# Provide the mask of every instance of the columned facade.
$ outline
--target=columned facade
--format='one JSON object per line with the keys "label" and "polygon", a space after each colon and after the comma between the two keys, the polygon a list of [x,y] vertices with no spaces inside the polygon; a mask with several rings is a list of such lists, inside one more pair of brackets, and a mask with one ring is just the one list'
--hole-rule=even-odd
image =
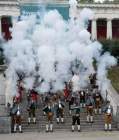
{"label": "columned facade", "polygon": [[[19,18],[18,17],[21,13],[22,10],[24,10],[27,12],[36,12],[38,8],[38,4],[39,6],[42,4],[46,5],[47,2],[47,9],[57,9],[66,20],[71,16],[71,12],[69,7],[68,0],[26,0],[4,0],[0,0],[0,35],[5,35],[6,40],[10,39],[9,38],[8,35],[6,35],[8,31],[6,28],[6,27],[8,28],[12,26],[11,23],[14,24],[15,22],[15,18]],[[93,21],[90,21],[90,27],[88,28],[91,33],[92,37],[93,40],[102,38],[107,39],[118,38],[119,40],[119,4],[82,4],[80,3],[78,4],[77,13],[75,14],[79,15],[81,10],[84,8],[90,8],[94,13],[94,19],[91,20]],[[6,23],[5,21],[5,17],[7,22]],[[11,21],[8,19],[11,18]],[[4,21],[3,19],[4,17]],[[4,22],[2,22],[3,20]]]}
{"label": "columned facade", "polygon": [[119,39],[119,4],[80,4],[79,2],[78,8],[79,14],[80,12],[83,8],[90,8],[94,13],[94,20],[93,18],[91,22],[92,24],[91,31],[91,35],[93,40],[96,39]]}
{"label": "columned facade", "polygon": [[[118,23],[119,15],[119,4],[83,4],[79,3],[77,7],[76,14],[77,15],[79,15],[81,10],[84,8],[90,8],[94,13],[94,18],[93,20],[92,18],[91,25],[88,29],[90,30],[92,37],[93,41],[95,39],[106,39],[119,38],[119,28],[116,23]],[[67,20],[71,15],[70,14],[72,13],[71,8],[68,9],[69,4],[69,0],[20,0],[19,2],[19,6],[21,11],[24,10],[27,12],[36,12],[38,6],[42,6],[44,5],[46,6],[46,10],[49,9],[57,9],[64,18],[65,19]],[[69,14],[69,16],[66,15]],[[68,11],[69,9],[69,13]]]}
{"label": "columned facade", "polygon": [[[92,23],[91,33],[93,41],[95,39],[102,39],[100,38],[105,39],[112,39],[113,36],[112,31],[112,19],[105,19],[107,20],[102,19],[94,19],[90,22]],[[102,24],[99,22],[102,20]],[[100,29],[99,27],[100,25]]]}
{"label": "columned facade", "polygon": [[[109,18],[105,19],[105,20],[100,18],[100,19],[94,19],[91,21],[91,25],[90,29],[91,28],[89,32],[90,32],[93,40],[98,39],[119,39],[119,19],[115,19]],[[101,19],[103,21],[103,23],[102,21],[103,25],[100,24]],[[100,26],[101,28],[98,27]]]}

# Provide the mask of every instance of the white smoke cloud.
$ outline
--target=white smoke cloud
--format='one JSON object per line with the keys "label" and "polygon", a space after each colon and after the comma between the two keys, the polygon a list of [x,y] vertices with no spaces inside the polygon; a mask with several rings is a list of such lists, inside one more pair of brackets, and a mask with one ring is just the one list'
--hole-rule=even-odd
{"label": "white smoke cloud", "polygon": [[98,84],[100,89],[103,94],[104,92],[103,96],[105,99],[106,95],[106,92],[105,92],[108,87],[108,83],[111,81],[107,78],[107,73],[109,68],[112,66],[116,65],[117,61],[116,60],[112,55],[111,57],[109,53],[104,53],[106,54],[103,54],[100,58],[98,62],[97,77],[97,84]]}
{"label": "white smoke cloud", "polygon": [[84,8],[81,12],[80,14],[80,18],[85,21],[85,20],[89,20],[93,19],[94,15],[93,11],[88,8]]}
{"label": "white smoke cloud", "polygon": [[[109,54],[105,54],[101,57],[101,45],[98,41],[92,42],[90,39],[90,33],[86,29],[85,25],[88,19],[92,18],[92,12],[85,8],[74,22],[72,22],[72,19],[66,22],[58,12],[57,10],[53,10],[45,13],[43,17],[37,18],[33,15],[26,17],[22,17],[22,21],[17,22],[14,26],[12,30],[12,40],[5,44],[4,51],[7,61],[8,65],[8,69],[6,72],[8,80],[10,80],[12,85],[11,87],[12,89],[9,94],[17,94],[17,86],[18,74],[22,73],[25,77],[23,81],[25,89],[32,89],[36,81],[36,77],[40,77],[37,80],[37,84],[36,89],[40,92],[38,93],[47,92],[50,90],[53,92],[64,89],[64,82],[70,80],[72,76],[72,72],[78,72],[80,76],[80,88],[86,87],[88,83],[88,78],[90,74],[95,72],[92,62],[93,63],[94,57],[98,63],[98,70],[97,72],[98,76],[98,80],[97,82],[101,89],[103,85],[102,83],[103,79],[107,73],[107,69],[111,66],[116,64],[116,60],[111,56]],[[106,61],[110,59],[110,62]],[[38,68],[36,71],[36,66]]]}
{"label": "white smoke cloud", "polygon": [[69,0],[70,7],[71,6],[77,6],[77,1],[75,0]]}

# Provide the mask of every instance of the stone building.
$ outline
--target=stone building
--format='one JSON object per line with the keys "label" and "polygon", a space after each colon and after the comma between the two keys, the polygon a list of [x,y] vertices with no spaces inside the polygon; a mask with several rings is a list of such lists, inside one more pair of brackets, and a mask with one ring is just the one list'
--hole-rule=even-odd
{"label": "stone building", "polygon": [[[45,7],[46,10],[53,9],[57,9],[66,20],[70,17],[70,12],[69,1],[67,0],[0,0],[0,15],[1,19],[0,26],[0,32],[4,37],[7,41],[8,40],[11,38],[10,29],[8,28],[12,27],[15,21],[19,19],[18,18],[24,11],[28,16],[29,14],[37,12],[41,10],[41,8]],[[89,22],[89,26],[88,29],[90,33],[91,31],[92,39],[115,39],[118,39],[119,37],[119,4],[80,4],[79,2],[78,7],[78,12],[79,12],[84,8],[89,8],[93,10],[95,14],[95,16],[93,20]]]}
{"label": "stone building", "polygon": [[10,29],[8,28],[12,27],[14,21],[16,17],[18,17],[20,15],[19,2],[16,0],[0,0],[0,21],[1,19],[0,26],[0,35],[1,33],[6,40],[12,39],[11,38]]}

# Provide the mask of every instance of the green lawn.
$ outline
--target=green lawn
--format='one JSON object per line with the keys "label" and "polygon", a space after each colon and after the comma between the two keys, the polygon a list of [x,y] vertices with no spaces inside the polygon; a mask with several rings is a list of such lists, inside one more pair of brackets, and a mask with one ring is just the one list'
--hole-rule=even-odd
{"label": "green lawn", "polygon": [[118,67],[114,67],[109,70],[108,75],[109,79],[110,79],[113,86],[118,92],[119,94],[119,65]]}

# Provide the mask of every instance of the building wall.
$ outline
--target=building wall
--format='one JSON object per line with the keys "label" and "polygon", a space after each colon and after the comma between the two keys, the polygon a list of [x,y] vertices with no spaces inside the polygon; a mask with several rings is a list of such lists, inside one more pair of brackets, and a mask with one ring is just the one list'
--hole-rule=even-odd
{"label": "building wall", "polygon": [[[90,21],[88,29],[91,33],[92,39],[106,39],[119,38],[119,23],[118,25],[119,19],[119,4],[80,4],[79,2],[78,7],[76,15],[77,14],[79,15],[82,9],[85,8],[89,8],[93,10],[94,14],[95,15],[93,20],[91,21]],[[21,9],[30,12],[30,7],[32,7],[31,10],[37,11],[33,9],[35,9],[35,5],[36,3],[41,4],[45,4],[46,5],[46,9],[57,9],[61,14],[64,18],[64,19],[68,19],[70,16],[70,10],[68,2],[68,0],[39,0],[36,2],[36,0],[22,0],[21,5],[22,5]],[[29,3],[31,4],[29,8]]]}
{"label": "building wall", "polygon": [[[0,20],[1,18],[0,27],[0,34],[1,32],[3,36],[4,35],[6,40],[10,39],[11,37],[9,30],[9,29],[21,13],[24,11],[27,13],[31,13],[36,12],[39,10],[39,7],[45,5],[46,9],[47,10],[52,9],[56,9],[60,12],[63,17],[63,18],[67,20],[70,16],[70,10],[68,2],[68,0],[20,0],[20,2],[13,0],[8,1],[4,0],[1,0],[0,3]],[[89,8],[93,10],[95,15],[92,21],[91,20],[88,29],[91,33],[92,39],[97,39],[104,38],[106,39],[119,38],[119,4],[79,4],[78,7],[77,11],[79,11],[75,14],[79,14],[82,9],[85,8]],[[11,17],[11,21],[13,22],[9,23],[9,19]],[[5,22],[8,21],[7,23]]]}
{"label": "building wall", "polygon": [[0,37],[1,35],[7,40],[11,39],[11,36],[10,29],[16,21],[15,21],[20,14],[19,4],[17,0],[8,0],[10,1],[6,0],[0,0]]}
{"label": "building wall", "polygon": [[[83,8],[88,8],[92,9],[92,10],[94,13],[94,17],[92,21],[91,22],[91,31],[92,39],[98,39],[102,37],[103,38],[110,39],[115,38],[119,39],[119,23],[118,25],[119,19],[119,4],[79,4],[78,7],[78,15]],[[103,24],[99,21],[101,21],[106,25],[101,25]]]}
{"label": "building wall", "polygon": [[35,13],[39,11],[39,12],[43,12],[44,10],[48,11],[51,10],[55,10],[55,9],[59,11],[59,12],[65,20],[68,20],[69,18],[69,5],[67,4],[61,4],[63,3],[59,4],[54,4],[56,3],[52,4],[47,4],[46,6],[43,2],[43,4],[41,4],[33,3],[35,4],[29,3],[25,4],[21,4],[20,7],[21,14],[24,13],[29,15]]}

